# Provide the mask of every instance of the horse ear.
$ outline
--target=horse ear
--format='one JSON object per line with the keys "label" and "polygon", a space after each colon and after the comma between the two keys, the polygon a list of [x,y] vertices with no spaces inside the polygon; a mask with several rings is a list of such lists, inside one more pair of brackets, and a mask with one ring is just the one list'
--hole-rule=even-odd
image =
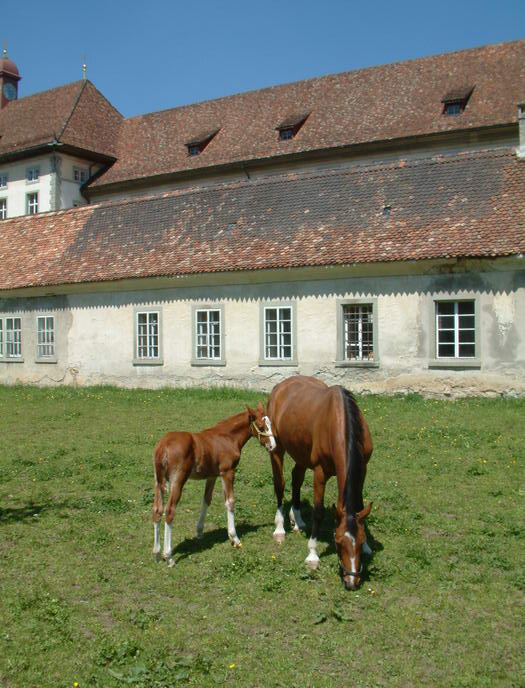
{"label": "horse ear", "polygon": [[365,520],[368,516],[370,514],[373,502],[370,502],[365,508],[356,514],[357,520],[361,521]]}
{"label": "horse ear", "polygon": [[263,414],[267,413],[266,412],[264,404],[260,401],[259,401],[257,406],[257,410],[261,412]]}
{"label": "horse ear", "polygon": [[252,408],[248,406],[246,406],[249,415],[249,419],[253,421],[256,417],[256,411]]}

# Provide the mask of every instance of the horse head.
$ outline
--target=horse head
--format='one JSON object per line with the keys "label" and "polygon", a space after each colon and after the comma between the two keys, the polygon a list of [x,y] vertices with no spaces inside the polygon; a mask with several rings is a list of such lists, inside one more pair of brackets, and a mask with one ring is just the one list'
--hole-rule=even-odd
{"label": "horse head", "polygon": [[269,451],[271,451],[275,448],[276,444],[273,434],[270,420],[266,414],[266,410],[264,404],[259,401],[257,406],[255,409],[247,407],[253,437],[257,438],[262,445]]}
{"label": "horse head", "polygon": [[361,582],[361,574],[362,570],[361,557],[363,544],[366,542],[366,535],[364,525],[364,521],[371,511],[372,503],[369,503],[366,507],[356,514],[351,514],[347,517],[343,510],[337,509],[336,514],[336,520],[335,541],[339,558],[339,563],[342,577],[346,590],[354,590],[358,588]]}

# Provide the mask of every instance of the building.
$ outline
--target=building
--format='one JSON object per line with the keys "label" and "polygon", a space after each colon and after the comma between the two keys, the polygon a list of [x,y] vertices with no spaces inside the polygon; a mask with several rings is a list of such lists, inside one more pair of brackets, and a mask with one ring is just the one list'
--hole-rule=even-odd
{"label": "building", "polygon": [[269,389],[279,380],[294,373],[313,374],[360,392],[419,392],[438,395],[525,394],[525,106],[525,41],[516,41],[308,80],[125,119],[87,79],[28,97],[18,97],[19,69],[5,54],[0,63],[0,251],[0,383],[73,384],[107,383],[128,386],[231,385]]}

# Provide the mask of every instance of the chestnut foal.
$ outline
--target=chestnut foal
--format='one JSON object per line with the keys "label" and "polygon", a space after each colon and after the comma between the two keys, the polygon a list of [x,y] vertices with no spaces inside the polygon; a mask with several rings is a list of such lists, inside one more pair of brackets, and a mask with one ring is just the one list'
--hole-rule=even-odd
{"label": "chestnut foal", "polygon": [[154,487],[153,517],[154,525],[154,542],[153,553],[158,562],[161,558],[160,526],[163,510],[163,493],[168,491],[167,483],[169,483],[169,496],[166,504],[163,557],[171,567],[175,563],[172,557],[172,525],[176,509],[184,485],[188,478],[206,480],[206,484],[200,517],[197,526],[197,537],[202,537],[204,521],[207,509],[211,502],[213,490],[217,477],[221,476],[227,514],[228,535],[234,547],[241,546],[234,524],[234,500],[233,487],[235,472],[243,447],[252,436],[266,437],[265,407],[260,401],[255,409],[248,408],[243,412],[221,421],[213,427],[197,433],[185,432],[168,432],[157,444],[153,457],[155,482]]}

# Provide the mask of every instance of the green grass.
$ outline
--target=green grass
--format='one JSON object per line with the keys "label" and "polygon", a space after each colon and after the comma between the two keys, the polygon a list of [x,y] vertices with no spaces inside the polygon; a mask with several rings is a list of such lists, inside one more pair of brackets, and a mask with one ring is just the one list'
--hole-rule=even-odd
{"label": "green grass", "polygon": [[[246,445],[236,479],[236,525],[244,547],[235,551],[227,540],[225,511],[219,484],[210,509],[202,542],[194,538],[205,483],[192,481],[185,486],[174,524],[175,568],[154,563],[151,553],[152,450],[158,438],[169,429],[201,429],[265,397],[248,391],[142,390],[0,387],[0,406],[3,428],[0,456],[0,688],[115,686],[265,686],[301,687],[444,686],[454,688],[525,685],[524,566],[525,503],[524,444],[525,400],[430,401],[415,397],[361,397],[360,402],[376,442],[365,487],[365,498],[375,501],[368,525],[373,553],[361,590],[346,593],[339,579],[331,529],[335,481],[328,482],[324,528],[320,543],[321,569],[312,575],[305,569],[306,537],[290,533],[281,548],[271,540],[275,507],[269,458],[253,439]],[[311,524],[312,473],[303,487],[304,515]],[[289,500],[291,460],[286,459],[287,496]]]}

